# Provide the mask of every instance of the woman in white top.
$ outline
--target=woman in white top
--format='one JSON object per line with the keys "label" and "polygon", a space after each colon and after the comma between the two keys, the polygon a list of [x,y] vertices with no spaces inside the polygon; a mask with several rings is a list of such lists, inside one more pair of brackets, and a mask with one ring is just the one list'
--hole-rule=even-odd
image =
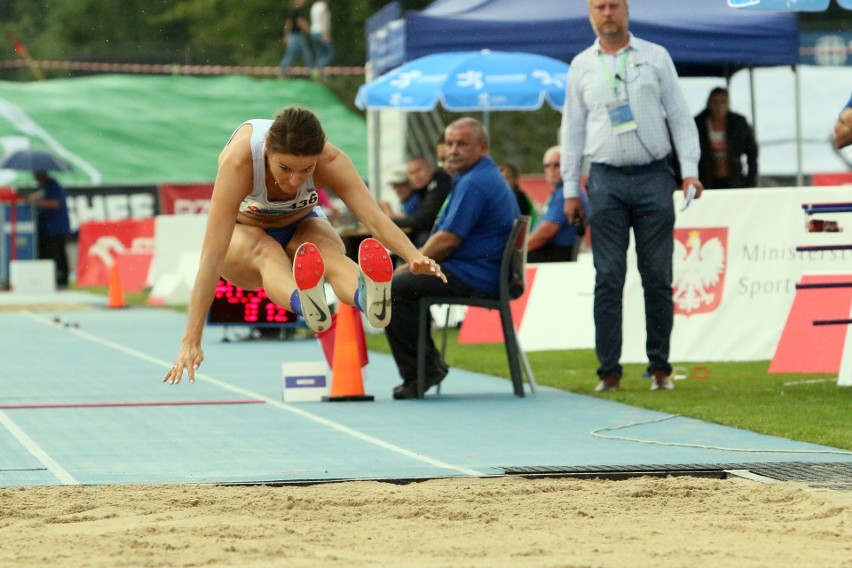
{"label": "woman in white top", "polygon": [[[332,318],[322,289],[326,278],[339,299],[364,311],[373,327],[385,327],[390,320],[392,263],[384,246],[404,259],[413,273],[430,275],[446,280],[438,264],[420,253],[406,236],[379,208],[347,155],[327,141],[316,115],[301,107],[287,107],[273,120],[251,120],[238,127],[220,154],[198,271],[188,307],[186,328],[175,363],[162,382],[179,383],[185,370],[193,383],[195,371],[203,361],[201,339],[205,321],[220,276],[242,289],[263,288],[273,302],[302,316],[313,331],[328,329]],[[376,239],[366,239],[359,250],[359,266],[345,255],[345,247],[319,206],[315,187],[330,187]]]}
{"label": "woman in white top", "polygon": [[310,12],[310,27],[312,43],[315,53],[316,58],[314,62],[314,66],[315,70],[319,70],[328,65],[334,57],[334,50],[331,35],[331,15],[326,1],[322,0],[317,0],[312,4]]}

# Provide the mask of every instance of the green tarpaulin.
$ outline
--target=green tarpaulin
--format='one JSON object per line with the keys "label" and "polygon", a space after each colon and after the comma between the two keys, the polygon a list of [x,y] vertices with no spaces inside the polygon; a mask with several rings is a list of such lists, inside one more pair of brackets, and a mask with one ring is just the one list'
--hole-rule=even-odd
{"label": "green tarpaulin", "polygon": [[[279,109],[290,104],[300,104],[313,110],[322,122],[330,141],[347,153],[363,176],[367,176],[366,124],[362,117],[343,106],[330,91],[320,84],[300,79],[262,79],[239,76],[205,77],[168,76],[103,75],[90,77],[25,83],[0,81],[0,155],[22,146],[51,151],[72,163],[73,172],[56,176],[66,185],[101,185],[212,182],[215,176],[217,156],[234,129],[244,120],[252,118],[272,118]],[[32,186],[32,174],[0,169],[0,185]]]}

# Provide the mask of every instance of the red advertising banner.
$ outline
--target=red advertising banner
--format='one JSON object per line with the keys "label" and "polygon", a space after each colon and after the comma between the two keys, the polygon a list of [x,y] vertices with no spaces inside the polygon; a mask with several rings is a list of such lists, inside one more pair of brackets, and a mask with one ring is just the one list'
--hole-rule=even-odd
{"label": "red advertising banner", "polygon": [[[816,326],[813,320],[846,318],[852,307],[852,287],[838,287],[836,288],[803,288],[795,290],[795,296],[775,353],[769,368],[769,373],[836,373],[840,370],[847,333],[850,326],[840,325]],[[804,274],[800,282],[805,285],[823,285],[831,283],[845,283],[852,284],[852,274],[824,274],[820,275]]]}
{"label": "red advertising banner", "polygon": [[213,183],[203,184],[164,184],[159,186],[160,198],[160,207],[162,214],[204,214],[208,211],[213,189]]}
{"label": "red advertising banner", "polygon": [[[542,175],[520,175],[518,183],[521,188],[532,200],[540,209],[544,206],[553,191],[553,186],[550,185]],[[582,188],[585,188],[586,177],[582,176],[580,183]]]}
{"label": "red advertising banner", "polygon": [[[458,341],[460,344],[497,343],[504,341],[499,311],[476,307],[469,307],[462,322]],[[524,293],[510,304],[512,315],[516,330],[520,329],[535,280],[537,268],[533,267],[526,267],[526,287]]]}
{"label": "red advertising banner", "polygon": [[852,184],[852,173],[845,172],[843,173],[826,173],[818,174],[816,173],[812,175],[812,186],[833,186],[848,185]]}
{"label": "red advertising banner", "polygon": [[154,247],[154,218],[100,222],[89,221],[80,226],[78,242],[78,258],[76,280],[77,286],[108,286],[110,269],[118,256],[127,253],[152,254]]}

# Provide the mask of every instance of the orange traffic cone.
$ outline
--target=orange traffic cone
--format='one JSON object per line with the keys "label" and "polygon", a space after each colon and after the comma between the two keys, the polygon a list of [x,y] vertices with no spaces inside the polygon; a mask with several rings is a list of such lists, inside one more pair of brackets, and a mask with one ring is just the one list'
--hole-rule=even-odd
{"label": "orange traffic cone", "polygon": [[323,397],[322,401],[374,401],[374,396],[364,394],[363,382],[361,370],[361,359],[357,337],[355,317],[359,317],[357,309],[340,302],[337,316],[332,367],[332,381],[330,395]]}
{"label": "orange traffic cone", "polygon": [[126,307],[125,299],[117,259],[115,259],[110,269],[108,296],[108,308],[122,308]]}
{"label": "orange traffic cone", "polygon": [[[332,314],[332,323],[330,327],[323,331],[315,333],[315,335],[320,344],[329,368],[333,368],[333,357],[337,325],[338,313]],[[358,313],[356,310],[354,319],[355,329],[355,333],[358,344],[360,364],[363,369],[369,362],[367,347],[362,318],[358,317]]]}

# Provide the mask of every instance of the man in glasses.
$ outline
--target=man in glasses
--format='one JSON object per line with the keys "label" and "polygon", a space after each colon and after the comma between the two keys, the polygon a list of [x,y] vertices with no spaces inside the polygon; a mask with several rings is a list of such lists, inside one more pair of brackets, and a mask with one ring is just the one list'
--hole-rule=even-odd
{"label": "man in glasses", "polygon": [[[533,263],[575,261],[582,235],[578,234],[578,227],[569,222],[564,210],[563,187],[561,168],[561,150],[558,145],[550,148],[545,152],[543,160],[544,176],[553,189],[537,222],[534,226],[528,240],[528,250],[527,261]],[[578,217],[579,222],[588,212],[588,202],[585,194],[581,189],[579,193],[583,210],[583,217]]]}

